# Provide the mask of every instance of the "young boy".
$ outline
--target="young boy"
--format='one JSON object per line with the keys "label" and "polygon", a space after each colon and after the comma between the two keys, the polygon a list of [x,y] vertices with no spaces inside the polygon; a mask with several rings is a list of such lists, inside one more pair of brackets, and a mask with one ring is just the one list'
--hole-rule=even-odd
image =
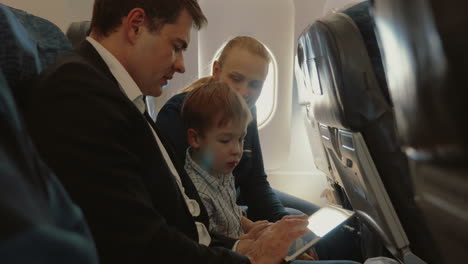
{"label": "young boy", "polygon": [[186,154],[185,169],[196,187],[207,210],[210,221],[210,230],[230,237],[237,238],[250,231],[254,226],[266,224],[266,220],[254,223],[243,216],[243,211],[236,203],[236,191],[232,172],[241,159],[243,151],[243,142],[247,127],[252,118],[249,108],[244,99],[233,89],[226,84],[211,81],[207,79],[193,84],[193,90],[187,95],[182,108],[182,118],[187,130],[187,136],[189,147]]}
{"label": "young boy", "polygon": [[[190,85],[185,91],[190,91],[185,100],[181,111],[182,119],[186,128],[189,147],[186,154],[185,169],[193,182],[208,212],[210,230],[234,238],[242,237],[248,239],[255,239],[269,225],[268,221],[261,221],[253,222],[244,216],[242,210],[236,203],[236,191],[232,172],[241,159],[243,151],[243,141],[246,134],[247,126],[252,119],[250,110],[244,99],[233,89],[226,84],[213,81],[209,78],[203,78]],[[292,245],[291,249],[294,253],[295,248],[302,247],[303,243],[299,240]],[[305,253],[300,259],[307,260],[317,260]],[[313,255],[313,251],[308,251]]]}

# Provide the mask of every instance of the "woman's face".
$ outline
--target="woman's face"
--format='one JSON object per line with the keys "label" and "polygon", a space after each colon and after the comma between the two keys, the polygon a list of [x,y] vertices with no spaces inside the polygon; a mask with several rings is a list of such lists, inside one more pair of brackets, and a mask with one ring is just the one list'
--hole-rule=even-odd
{"label": "woman's face", "polygon": [[227,83],[231,87],[233,88],[242,95],[250,107],[254,107],[255,103],[260,95],[263,85],[268,73],[268,61],[260,56],[253,54],[247,50],[236,47],[232,49],[226,57],[222,66],[217,61],[213,65],[213,78],[218,81]]}

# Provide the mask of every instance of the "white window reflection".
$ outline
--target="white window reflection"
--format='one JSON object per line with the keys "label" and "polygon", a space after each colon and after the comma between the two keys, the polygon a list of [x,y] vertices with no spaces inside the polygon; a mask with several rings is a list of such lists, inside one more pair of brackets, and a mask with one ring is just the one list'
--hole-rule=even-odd
{"label": "white window reflection", "polygon": [[261,94],[256,103],[257,113],[257,117],[258,127],[260,127],[267,124],[274,111],[276,103],[276,88],[277,84],[276,79],[277,71],[275,66],[274,59],[270,64],[268,74],[263,87]]}

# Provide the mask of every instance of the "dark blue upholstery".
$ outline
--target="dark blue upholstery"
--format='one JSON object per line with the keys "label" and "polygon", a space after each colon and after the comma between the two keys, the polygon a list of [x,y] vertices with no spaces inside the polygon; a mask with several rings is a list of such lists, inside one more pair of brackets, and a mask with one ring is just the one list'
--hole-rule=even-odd
{"label": "dark blue upholstery", "polygon": [[[62,186],[40,158],[30,138],[17,108],[18,92],[27,93],[28,84],[46,66],[54,61],[58,53],[70,49],[70,44],[56,26],[45,20],[0,4],[0,162],[0,263],[13,263],[17,264],[36,263],[52,264],[67,263],[85,264],[98,263],[96,250],[82,212],[70,199]],[[15,97],[9,87],[14,87]]]}
{"label": "dark blue upholstery", "polygon": [[29,82],[37,76],[40,71],[48,65],[54,62],[60,52],[71,50],[71,44],[58,27],[52,23],[44,19],[34,16],[22,11],[0,4],[0,43],[0,68],[2,68],[6,78],[19,104],[25,94],[30,86]]}
{"label": "dark blue upholstery", "polygon": [[36,46],[41,64],[43,68],[47,66],[55,61],[58,53],[71,50],[72,47],[70,42],[61,30],[54,24],[49,21],[39,17],[34,16],[23,11],[11,8],[12,13],[16,16],[17,20],[22,24],[29,34],[29,36]]}
{"label": "dark blue upholstery", "polygon": [[10,8],[0,4],[0,39],[2,40],[0,43],[0,65],[10,86],[14,87],[22,80],[30,79],[41,71],[42,67],[40,61],[36,44],[22,24],[18,20]]}
{"label": "dark blue upholstery", "polygon": [[83,264],[88,263],[97,263],[97,256],[95,247],[82,213],[80,209],[72,203],[62,186],[51,172],[40,159],[29,136],[18,112],[12,95],[0,70],[0,131],[2,131],[0,139],[0,217],[1,221],[0,230],[0,263],[13,263],[17,264],[30,263],[48,263],[52,264],[67,263]]}

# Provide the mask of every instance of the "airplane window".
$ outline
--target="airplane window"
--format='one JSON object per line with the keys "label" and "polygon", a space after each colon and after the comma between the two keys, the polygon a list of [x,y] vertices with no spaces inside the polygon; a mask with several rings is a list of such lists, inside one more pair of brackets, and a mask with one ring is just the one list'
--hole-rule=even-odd
{"label": "airplane window", "polygon": [[276,102],[276,73],[277,71],[275,63],[273,59],[269,66],[269,71],[262,90],[261,94],[256,103],[257,111],[257,117],[258,127],[261,127],[266,124],[269,120],[274,110]]}

